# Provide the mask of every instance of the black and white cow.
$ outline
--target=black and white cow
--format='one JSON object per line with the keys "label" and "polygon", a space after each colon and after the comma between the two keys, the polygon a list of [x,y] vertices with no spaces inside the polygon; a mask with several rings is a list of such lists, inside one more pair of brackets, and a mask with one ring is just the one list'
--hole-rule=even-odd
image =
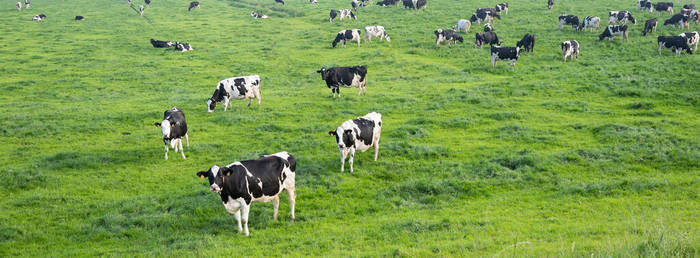
{"label": "black and white cow", "polygon": [[177,42],[173,45],[175,46],[175,50],[178,51],[182,52],[191,51],[193,50],[192,46],[188,43],[185,43]]}
{"label": "black and white cow", "polygon": [[486,23],[484,26],[484,32],[488,32],[493,31],[493,28],[491,24],[490,23]]}
{"label": "black and white cow", "polygon": [[689,28],[689,22],[688,24],[689,17],[685,15],[679,13],[674,15],[669,19],[665,20],[664,25],[671,25],[675,28],[677,24],[680,28],[678,29]]}
{"label": "black and white cow", "polygon": [[144,7],[143,5],[139,5],[139,10],[140,16],[143,16],[144,12]]}
{"label": "black and white cow", "polygon": [[359,4],[359,1],[357,0],[352,0],[351,3],[351,4],[353,11],[356,11]]}
{"label": "black and white cow", "polygon": [[527,52],[531,52],[534,50],[535,40],[535,35],[534,35],[527,33],[522,39],[516,43],[516,47],[518,47],[525,50]]}
{"label": "black and white cow", "polygon": [[361,37],[361,33],[360,29],[354,29],[350,30],[342,30],[338,32],[335,38],[332,42],[332,47],[335,48],[338,43],[342,43],[343,47],[346,47],[346,42],[349,41],[355,41],[358,43],[358,47],[360,47]]}
{"label": "black and white cow", "polygon": [[[683,4],[683,9],[695,9],[696,5],[695,7],[695,4],[685,4],[684,6]],[[26,0],[25,3],[27,3]]]}
{"label": "black and white cow", "polygon": [[647,11],[651,12],[653,9],[652,10],[652,5],[651,1],[647,0],[638,0],[638,9]]}
{"label": "black and white cow", "polygon": [[439,29],[434,31],[436,38],[436,45],[439,46],[439,44],[443,41],[447,41],[449,46],[450,41],[456,45],[456,41],[458,41],[462,44],[464,40],[462,36],[461,36],[454,30],[448,29],[450,30],[447,30]]}
{"label": "black and white cow", "polygon": [[685,49],[688,54],[692,54],[692,50],[688,43],[688,39],[682,36],[658,36],[657,40],[658,46],[658,51],[661,56],[661,50],[665,48],[669,48],[677,54],[679,55]]}
{"label": "black and white cow", "polygon": [[371,41],[371,38],[375,37],[379,37],[381,42],[384,38],[388,42],[390,42],[390,38],[386,32],[385,28],[382,26],[368,26],[364,28],[365,32],[365,38],[367,41]]}
{"label": "black and white cow", "polygon": [[380,6],[396,6],[402,1],[398,0],[384,0],[382,1],[378,1],[376,4]]}
{"label": "black and white cow", "polygon": [[23,1],[25,2],[25,9],[30,9],[30,1],[28,0]]}
{"label": "black and white cow", "polygon": [[496,33],[492,31],[481,33],[476,33],[475,36],[475,44],[477,47],[481,47],[485,44],[496,45],[500,46],[501,43]]}
{"label": "black and white cow", "polygon": [[86,19],[82,16],[75,16],[75,20],[84,20]]}
{"label": "black and white cow", "polygon": [[217,102],[222,102],[224,105],[224,111],[226,111],[230,103],[230,99],[249,99],[248,107],[250,107],[253,99],[256,98],[258,102],[258,107],[260,107],[261,101],[261,83],[259,75],[248,75],[250,76],[233,77],[222,80],[218,83],[213,95],[207,101],[208,112],[211,113],[214,111]]}
{"label": "black and white cow", "polygon": [[628,38],[628,26],[626,25],[611,25],[607,26],[603,33],[599,36],[599,40],[602,40],[607,37],[610,41],[611,40],[616,36],[621,36],[623,40],[627,40]]}
{"label": "black and white cow", "polygon": [[567,57],[571,57],[572,61],[574,57],[578,58],[579,52],[579,43],[575,40],[568,40],[570,41],[565,41],[561,43],[562,53],[564,61],[565,63],[567,59]]}
{"label": "black and white cow", "polygon": [[258,13],[254,11],[252,11],[251,14],[252,17],[256,19],[267,19],[268,17],[269,16],[259,13]]}
{"label": "black and white cow", "polygon": [[22,5],[22,3],[21,2],[17,2],[16,4],[16,8],[17,7],[19,11],[21,11]]}
{"label": "black and white cow", "polygon": [[506,15],[507,13],[508,15],[508,4],[507,2],[505,3],[497,4],[494,9],[499,13],[504,11]]}
{"label": "black and white cow", "polygon": [[623,22],[623,24],[625,24],[629,21],[633,23],[631,24],[636,24],[636,20],[631,14],[629,11],[610,11],[609,14],[609,19],[608,24],[612,24],[618,22]]}
{"label": "black and white cow", "polygon": [[685,37],[687,40],[689,47],[693,47],[694,45],[694,51],[697,51],[698,44],[700,40],[700,34],[696,31],[692,32],[681,33],[679,36]]}
{"label": "black and white cow", "polygon": [[597,33],[599,30],[600,22],[600,18],[596,16],[587,16],[579,26],[579,30],[581,30],[588,31],[589,27],[591,32],[595,28]]}
{"label": "black and white cow", "polygon": [[563,14],[558,17],[560,25],[560,31],[566,25],[571,25],[573,29],[578,30],[580,24],[578,16],[565,14]]}
{"label": "black and white cow", "polygon": [[318,3],[317,0],[309,0],[309,3],[312,4],[317,4]]}
{"label": "black and white cow", "polygon": [[659,2],[655,4],[654,5],[654,9],[658,12],[667,12],[670,14],[674,13],[673,8],[673,3],[671,2]]}
{"label": "black and white cow", "polygon": [[283,0],[275,0],[275,3],[281,3],[283,6],[285,4]]}
{"label": "black and white cow", "polygon": [[477,8],[475,12],[477,13],[482,12],[490,13],[491,14],[495,14],[499,12],[494,8]]}
{"label": "black and white cow", "polygon": [[348,87],[355,87],[359,88],[358,95],[362,94],[366,95],[366,82],[367,66],[352,66],[350,67],[340,67],[322,68],[316,72],[321,74],[322,78],[326,83],[327,87],[331,89],[334,97],[338,94],[340,98],[339,86]]}
{"label": "black and white cow", "polygon": [[145,0],[145,2],[148,6],[149,4],[150,6],[151,0]]}
{"label": "black and white cow", "polygon": [[191,9],[196,8],[200,8],[200,5],[198,1],[195,1],[191,2],[189,6],[188,11],[191,11]]}
{"label": "black and white cow", "polygon": [[44,14],[41,14],[33,16],[33,21],[40,21],[44,20],[47,16]]}
{"label": "black and white cow", "polygon": [[458,20],[457,24],[452,27],[452,29],[458,32],[461,30],[463,30],[466,32],[468,32],[471,26],[471,21],[465,19],[461,19],[459,20]]}
{"label": "black and white cow", "polygon": [[349,155],[350,172],[353,173],[353,163],[355,152],[357,151],[366,152],[369,148],[374,147],[374,161],[376,161],[378,157],[379,143],[382,124],[382,115],[376,112],[372,112],[362,117],[358,117],[355,119],[347,120],[337,127],[335,131],[330,131],[329,134],[336,137],[336,142],[340,153],[341,165],[341,172],[343,172],[346,157]]}
{"label": "black and white cow", "polygon": [[345,9],[337,10],[332,9],[330,12],[330,17],[329,21],[332,22],[336,17],[340,16],[339,19],[342,20],[346,18],[351,18],[357,20],[357,18],[354,14],[350,9]]}
{"label": "black and white cow", "polygon": [[481,11],[483,12],[475,12],[470,18],[470,22],[476,22],[480,24],[481,24],[482,20],[484,22],[491,22],[491,23],[495,20],[492,18],[497,17],[499,20],[501,16],[496,13],[494,13],[486,11]]}
{"label": "black and white cow", "polygon": [[290,208],[291,220],[295,220],[295,201],[296,197],[295,182],[296,160],[289,152],[280,152],[274,154],[262,156],[256,159],[240,161],[221,167],[214,165],[206,171],[200,171],[196,173],[197,177],[209,179],[210,192],[218,193],[227,212],[234,215],[237,221],[239,233],[243,232],[247,237],[249,235],[248,222],[251,202],[266,202],[273,201],[273,219],[277,220],[280,199],[279,195],[283,190],[287,190]]}
{"label": "black and white cow", "polygon": [[402,0],[404,8],[415,9],[419,9],[423,7],[427,4],[427,0]]}
{"label": "black and white cow", "polygon": [[520,51],[520,47],[509,47],[491,46],[491,62],[493,67],[497,66],[496,65],[497,61],[501,60],[505,61],[509,61],[511,67],[515,65],[519,57]]}
{"label": "black and white cow", "polygon": [[551,10],[554,4],[554,1],[552,0],[548,0],[548,9]]}
{"label": "black and white cow", "polygon": [[643,32],[643,36],[645,36],[650,32],[655,32],[658,24],[658,22],[657,18],[650,18],[652,19],[648,19],[645,23],[645,26]]}
{"label": "black and white cow", "polygon": [[[165,48],[170,47],[175,45],[176,44],[170,41],[162,41],[151,38],[150,41],[154,48]],[[76,16],[76,20],[78,19]]]}
{"label": "black and white cow", "polygon": [[184,113],[181,109],[174,107],[173,108],[165,111],[163,120],[159,123],[158,122],[154,123],[156,127],[161,127],[162,134],[162,138],[164,145],[165,153],[164,157],[166,161],[168,158],[169,144],[176,152],[180,151],[183,159],[186,159],[182,143],[182,138],[184,135],[189,148],[189,141],[187,131],[187,126]]}

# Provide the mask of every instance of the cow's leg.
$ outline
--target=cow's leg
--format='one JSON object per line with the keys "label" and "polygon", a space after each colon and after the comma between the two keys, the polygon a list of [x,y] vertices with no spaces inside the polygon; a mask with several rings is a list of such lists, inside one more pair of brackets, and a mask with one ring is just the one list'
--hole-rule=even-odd
{"label": "cow's leg", "polygon": [[279,202],[279,195],[277,195],[273,200],[273,220],[275,220],[276,221],[278,216]]}
{"label": "cow's leg", "polygon": [[180,150],[181,155],[183,159],[186,159],[186,157],[184,153],[184,150],[182,144],[182,139],[178,139],[178,142]]}
{"label": "cow's leg", "polygon": [[659,43],[658,50],[659,55],[661,55],[662,45],[660,44]]}
{"label": "cow's leg", "polygon": [[250,208],[250,204],[246,204],[244,201],[241,206],[242,218],[242,222],[245,236],[249,236],[248,221]]}
{"label": "cow's leg", "polygon": [[350,151],[349,163],[350,167],[350,173],[354,173],[353,166],[355,152],[355,148],[351,148]]}
{"label": "cow's leg", "polygon": [[492,65],[494,68],[496,64],[496,60],[494,59],[496,59],[494,55],[492,55],[491,60]]}
{"label": "cow's leg", "polygon": [[377,141],[375,142],[374,161],[377,161],[378,157],[379,144],[377,139]]}
{"label": "cow's leg", "polygon": [[186,143],[189,148],[189,141],[188,134],[185,134]]}
{"label": "cow's leg", "polygon": [[234,212],[234,216],[237,221],[238,231],[240,233],[242,232],[241,215],[241,210],[239,209],[238,211]]}
{"label": "cow's leg", "polygon": [[168,150],[168,145],[166,142],[164,145],[165,155],[164,159],[167,160],[168,160],[168,154],[169,148]]}
{"label": "cow's leg", "polygon": [[361,96],[362,91],[362,87],[361,83],[358,87],[358,96]]}
{"label": "cow's leg", "polygon": [[347,152],[345,151],[341,148],[339,148],[341,163],[341,172],[344,172],[344,166],[345,160],[347,156]]}
{"label": "cow's leg", "polygon": [[362,81],[361,83],[363,94],[363,96],[366,96],[366,80]]}
{"label": "cow's leg", "polygon": [[358,45],[359,48],[360,46],[361,41],[359,37],[358,37],[357,41]]}
{"label": "cow's leg", "polygon": [[294,186],[292,186],[290,191],[289,187],[287,191],[288,193],[289,202],[290,206],[291,220],[294,221],[295,219],[295,205],[296,191]]}
{"label": "cow's leg", "polygon": [[249,108],[252,102],[252,97],[247,98],[249,99],[249,103],[247,105]]}
{"label": "cow's leg", "polygon": [[227,110],[229,103],[229,99],[228,97],[224,97],[222,102],[223,102],[225,110],[224,108],[224,111],[228,111]]}
{"label": "cow's leg", "polygon": [[260,107],[261,103],[261,93],[259,87],[258,85],[258,87],[254,92],[255,96],[257,99],[258,103],[258,107]]}

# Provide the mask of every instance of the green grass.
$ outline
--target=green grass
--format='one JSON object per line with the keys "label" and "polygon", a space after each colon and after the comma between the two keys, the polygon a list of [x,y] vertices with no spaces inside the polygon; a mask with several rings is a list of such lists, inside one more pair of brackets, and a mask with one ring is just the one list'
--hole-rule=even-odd
{"label": "green grass", "polygon": [[[493,25],[505,46],[513,46],[526,32],[538,36],[534,53],[523,53],[514,69],[503,62],[491,68],[488,50],[473,47],[473,34],[483,28],[475,24],[462,45],[435,47],[433,29],[447,28],[479,7],[491,7],[500,1],[431,0],[423,11],[372,5],[357,11],[358,21],[327,22],[329,9],[348,8],[351,1],[329,0],[310,6],[306,0],[287,1],[286,6],[274,5],[272,0],[205,0],[201,8],[187,13],[187,1],[154,0],[142,18],[123,1],[32,0],[32,9],[19,12],[6,0],[0,13],[0,90],[0,222],[0,256],[231,256],[597,256],[699,256],[700,122],[700,59],[695,55],[656,54],[656,36],[681,33],[665,25],[645,38],[641,36],[644,21],[651,17],[668,18],[669,14],[640,13],[632,0],[558,1],[550,12],[542,0],[510,2],[510,13]],[[298,157],[296,222],[291,222],[284,193],[279,221],[273,221],[271,203],[253,203],[250,216],[250,238],[237,233],[233,216],[226,213],[219,200],[194,173],[208,167],[285,150]],[[344,121],[374,111],[383,113],[384,127],[378,162],[372,162],[372,153],[359,153],[355,160],[355,174],[339,173],[338,151],[328,132]],[[640,23],[631,26],[630,41],[597,41],[597,34],[558,30],[558,14],[597,15],[606,23],[609,10],[631,10]],[[220,79],[258,73],[262,79],[262,107],[247,108],[244,101],[233,101],[233,111],[206,114],[205,102]],[[171,106],[179,106],[187,114],[191,146],[185,148],[187,160],[172,152],[165,162],[158,128],[153,126]],[[368,65],[367,97],[358,97],[355,89],[341,89],[343,97],[334,99],[316,72],[322,66]],[[338,31],[370,25],[384,25],[393,40],[332,49],[330,43]],[[149,38],[189,42],[196,50],[184,53],[150,47]],[[581,57],[563,64],[559,42],[572,39],[581,42]],[[268,20],[254,20],[248,14],[254,9],[270,16]],[[47,13],[45,22],[31,22],[32,15]],[[86,21],[73,21],[75,14],[87,17]]]}

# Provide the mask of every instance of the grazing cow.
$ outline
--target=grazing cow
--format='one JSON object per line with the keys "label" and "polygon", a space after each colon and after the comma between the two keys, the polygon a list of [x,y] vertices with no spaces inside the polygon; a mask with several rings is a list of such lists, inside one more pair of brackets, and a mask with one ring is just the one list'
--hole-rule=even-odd
{"label": "grazing cow", "polygon": [[651,12],[652,10],[652,5],[651,1],[647,0],[638,0],[638,9],[639,9]]}
{"label": "grazing cow", "polygon": [[654,9],[658,12],[667,12],[670,14],[674,13],[673,12],[673,3],[671,2],[659,2],[655,4],[654,5]]}
{"label": "grazing cow", "polygon": [[548,9],[551,10],[554,4],[554,1],[552,0],[548,0]]}
{"label": "grazing cow", "polygon": [[190,44],[186,43],[176,42],[174,46],[175,46],[175,50],[182,52],[191,51],[193,50],[192,46]]}
{"label": "grazing cow", "polygon": [[501,43],[496,33],[492,31],[488,31],[490,32],[479,33],[475,33],[475,44],[476,46],[481,48],[484,44],[488,44],[492,45],[495,44],[499,46],[500,46]]}
{"label": "grazing cow", "polygon": [[509,47],[491,46],[491,62],[493,67],[497,66],[496,65],[497,61],[501,60],[510,62],[510,67],[514,66],[518,59],[520,52],[520,47]]}
{"label": "grazing cow", "polygon": [[597,33],[599,30],[600,22],[600,18],[596,16],[587,16],[579,26],[579,30],[581,30],[588,31],[589,27],[591,32],[595,28]]}
{"label": "grazing cow", "polygon": [[22,3],[21,2],[17,2],[16,4],[16,8],[17,7],[20,12],[22,8]]}
{"label": "grazing cow", "polygon": [[352,0],[351,3],[351,4],[353,11],[356,11],[357,9],[357,5],[358,7],[359,1],[357,0]]}
{"label": "grazing cow", "polygon": [[376,4],[380,6],[397,6],[399,4],[400,0],[384,0],[382,1],[378,1]]}
{"label": "grazing cow", "polygon": [[570,41],[565,41],[561,43],[562,52],[564,61],[565,63],[567,59],[567,57],[571,57],[572,61],[574,57],[578,58],[579,52],[579,43],[575,40],[568,40]]}
{"label": "grazing cow", "polygon": [[47,16],[44,14],[41,14],[33,16],[33,21],[40,21],[44,20]]}
{"label": "grazing cow", "polygon": [[458,34],[455,30],[445,30],[439,29],[434,31],[436,38],[436,45],[439,46],[439,44],[443,41],[447,41],[449,46],[449,44],[450,40],[455,45],[457,40],[458,41],[462,44],[464,40],[463,37]]}
{"label": "grazing cow", "polygon": [[645,36],[650,32],[655,32],[658,24],[658,22],[657,18],[650,18],[652,19],[648,19],[645,23],[645,26],[643,32],[643,36]]}
{"label": "grazing cow", "polygon": [[166,161],[168,158],[169,144],[176,152],[180,151],[183,159],[186,159],[182,143],[182,138],[184,135],[189,148],[189,141],[187,131],[187,126],[184,113],[181,109],[174,107],[173,108],[165,111],[163,120],[159,123],[158,122],[154,123],[156,127],[161,127],[162,134],[162,138],[164,145],[165,153],[164,157]]}
{"label": "grazing cow", "polygon": [[252,17],[256,19],[267,19],[268,17],[268,16],[263,14],[257,13],[254,11],[252,11],[251,14]]}
{"label": "grazing cow", "polygon": [[484,12],[494,14],[498,13],[498,11],[494,8],[477,8],[475,12],[477,13],[482,12]]}
{"label": "grazing cow", "polygon": [[500,19],[500,15],[496,13],[494,13],[486,11],[481,11],[483,12],[475,12],[470,18],[470,22],[476,22],[480,24],[481,24],[482,21],[487,22],[491,22],[491,24],[494,20],[493,18],[495,17],[499,19]]}
{"label": "grazing cow", "polygon": [[362,117],[358,117],[355,119],[347,120],[337,127],[335,131],[330,131],[329,134],[336,137],[336,142],[340,153],[341,163],[341,172],[343,172],[346,158],[349,154],[350,173],[354,172],[353,167],[354,155],[357,150],[364,152],[368,150],[369,148],[374,147],[374,161],[376,161],[378,157],[379,142],[380,138],[382,123],[382,115],[376,112],[372,112]]}
{"label": "grazing cow", "polygon": [[199,177],[209,179],[210,191],[218,194],[227,212],[233,214],[237,221],[239,233],[243,233],[247,236],[249,235],[248,222],[251,202],[264,202],[273,201],[273,219],[277,220],[280,199],[279,195],[283,190],[287,190],[290,208],[291,220],[295,220],[295,201],[296,197],[295,182],[296,159],[286,151],[273,154],[262,156],[256,159],[235,162],[223,167],[214,164],[208,171],[200,171],[195,174]]}
{"label": "grazing cow", "polygon": [[571,25],[573,29],[578,30],[578,28],[580,24],[578,16],[572,15],[563,14],[559,16],[560,28],[560,30],[563,29],[564,25]]}
{"label": "grazing cow", "polygon": [[609,20],[608,24],[612,24],[618,22],[623,22],[623,24],[625,24],[629,21],[630,21],[634,24],[636,24],[636,20],[631,14],[629,11],[610,11],[609,14]]}
{"label": "grazing cow", "polygon": [[390,38],[386,32],[383,26],[368,26],[364,28],[365,32],[365,39],[370,42],[372,37],[379,37],[381,42],[384,38],[388,42],[390,42]]}
{"label": "grazing cow", "polygon": [[494,9],[499,13],[505,11],[505,14],[508,14],[508,4],[507,2],[505,3],[497,4]]}
{"label": "grazing cow", "polygon": [[366,95],[366,82],[367,66],[352,66],[350,67],[332,67],[327,69],[324,67],[316,72],[321,74],[322,78],[326,83],[327,87],[331,89],[334,97],[338,94],[340,98],[339,86],[348,87],[358,87],[358,97],[361,93]]}
{"label": "grazing cow", "polygon": [[143,16],[144,12],[144,7],[143,5],[139,5],[139,10],[140,16]]}
{"label": "grazing cow", "polygon": [[494,31],[493,30],[492,25],[490,23],[486,23],[484,26],[484,32]]}
{"label": "grazing cow", "polygon": [[84,20],[86,19],[82,16],[75,16],[75,20]]}
{"label": "grazing cow", "polygon": [[466,32],[468,32],[471,26],[471,21],[463,19],[459,19],[461,20],[458,20],[457,24],[452,27],[452,29],[458,32],[461,30],[463,30]]}
{"label": "grazing cow", "polygon": [[30,9],[30,1],[28,0],[23,1],[25,2],[25,9]]}
{"label": "grazing cow", "polygon": [[697,10],[692,10],[690,15],[689,19],[694,21],[697,25],[700,21],[700,12]]}
{"label": "grazing cow", "polygon": [[146,5],[150,5],[151,1],[152,0],[145,0]]}
{"label": "grazing cow", "polygon": [[688,54],[692,54],[692,50],[688,43],[688,39],[682,36],[658,36],[657,40],[658,46],[658,51],[661,56],[661,50],[665,48],[669,48],[677,54],[679,55],[685,49]]}
{"label": "grazing cow", "polygon": [[689,28],[688,20],[689,17],[685,15],[679,13],[674,15],[669,19],[665,20],[664,25],[671,25],[675,28],[677,24],[679,27],[679,29],[685,28]]}
{"label": "grazing cow", "polygon": [[212,97],[207,100],[208,113],[212,113],[214,111],[217,102],[222,102],[224,105],[224,111],[226,111],[230,103],[231,99],[249,99],[248,107],[250,107],[252,101],[255,97],[258,102],[258,108],[261,104],[261,81],[259,75],[248,75],[250,76],[233,77],[222,80],[218,83]]}
{"label": "grazing cow", "polygon": [[342,20],[346,18],[351,18],[357,20],[357,18],[354,14],[350,9],[345,9],[337,10],[337,11],[332,9],[330,12],[330,22],[334,22],[332,21],[339,15],[340,20]]}
{"label": "grazing cow", "polygon": [[427,4],[427,0],[403,0],[403,4],[404,8],[415,9],[419,9],[423,7]]}
{"label": "grazing cow", "polygon": [[275,3],[281,3],[283,6],[285,4],[283,0],[275,0]]}
{"label": "grazing cow", "polygon": [[195,1],[191,2],[189,6],[188,11],[191,11],[191,9],[196,8],[200,8],[200,3],[198,1]]}
{"label": "grazing cow", "polygon": [[694,51],[697,51],[698,44],[700,40],[700,34],[696,31],[692,32],[681,33],[679,36],[685,37],[687,40],[689,47],[693,47],[694,45]]}
{"label": "grazing cow", "polygon": [[535,40],[535,35],[534,35],[527,33],[522,39],[516,43],[516,47],[518,47],[525,50],[527,52],[531,52],[534,50]]}
{"label": "grazing cow", "polygon": [[[155,40],[152,38],[151,37],[150,41],[154,48],[163,48],[170,47],[175,45],[176,44],[170,41],[165,41]],[[76,18],[77,20],[77,17]]]}
{"label": "grazing cow", "polygon": [[342,30],[337,33],[336,37],[332,42],[332,47],[335,48],[338,43],[342,43],[343,47],[346,47],[346,42],[349,41],[354,41],[358,42],[358,47],[360,47],[361,37],[361,33],[360,29],[354,29],[350,30]]}
{"label": "grazing cow", "polygon": [[628,26],[626,25],[611,25],[607,26],[603,33],[599,36],[599,40],[602,40],[607,37],[610,41],[611,40],[616,36],[621,36],[623,40],[627,40],[628,38]]}

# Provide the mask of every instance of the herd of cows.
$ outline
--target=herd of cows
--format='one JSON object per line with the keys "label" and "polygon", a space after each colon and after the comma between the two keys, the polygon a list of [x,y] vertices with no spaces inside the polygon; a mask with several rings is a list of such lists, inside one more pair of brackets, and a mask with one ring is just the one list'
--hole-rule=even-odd
{"label": "herd of cows", "polygon": [[[279,204],[279,195],[284,189],[288,192],[292,221],[295,217],[294,212],[296,195],[295,184],[296,158],[287,152],[280,152],[255,159],[234,162],[225,166],[213,165],[206,171],[196,172],[197,176],[208,179],[211,192],[218,193],[226,210],[236,217],[239,232],[249,233],[247,223],[251,203],[258,201],[273,201],[273,216],[276,221]],[[434,31],[437,45],[444,41],[454,43],[465,42],[459,31],[469,32],[472,23],[484,24],[484,33],[475,33],[475,46],[480,47],[487,44],[491,46],[491,62],[494,67],[499,60],[507,61],[514,67],[522,50],[529,52],[534,51],[535,35],[528,33],[513,47],[503,47],[493,27],[494,18],[501,20],[501,14],[508,14],[509,8],[508,3],[501,3],[492,8],[478,8],[469,19],[461,19],[450,29],[439,29]],[[345,121],[328,134],[335,137],[340,156],[342,173],[347,158],[352,174],[355,151],[365,152],[373,147],[375,161],[377,161],[382,124],[382,115],[374,111],[363,116]],[[261,78],[257,75],[229,78],[219,81],[212,96],[206,102],[208,113],[214,112],[217,103],[223,103],[225,112],[233,99],[249,99],[248,107],[255,98],[259,107],[261,103]],[[350,66],[346,67],[324,67],[317,71],[330,89],[333,97],[340,96],[340,87],[357,87],[359,95],[366,94],[367,66]],[[185,114],[180,108],[174,107],[165,111],[162,121],[155,123],[161,130],[165,153],[164,158],[168,160],[168,152],[171,147],[185,159],[182,137],[189,144]],[[629,11],[610,11],[608,24],[598,39],[618,37],[628,38],[628,23],[637,24],[636,20]],[[683,50],[692,55],[692,46],[697,47],[700,36],[697,32],[690,32],[675,36],[658,36],[659,55],[663,48],[668,48],[679,54]],[[567,25],[578,31],[599,30],[601,18],[587,15],[581,22],[577,16],[563,14],[558,17],[560,30]],[[665,21],[664,25],[672,25],[687,29],[689,21],[699,22],[698,12],[693,4],[683,6],[682,11]],[[358,18],[354,12],[359,7],[367,6],[367,0],[351,0],[352,9],[331,9],[329,21]],[[349,29],[338,32],[331,44],[335,47],[348,41],[356,41],[359,48],[362,38],[360,29]],[[661,2],[654,4],[646,0],[638,0],[638,10],[673,13],[673,4]],[[389,42],[390,38],[385,27],[377,25],[364,27],[365,40],[370,42],[373,37]],[[580,43],[576,40],[568,40],[561,43],[562,55],[565,63],[568,58],[579,58]],[[187,43],[149,39],[154,48],[174,48],[179,51],[189,51],[194,49]],[[405,8],[418,9],[426,7],[427,0],[402,0]],[[646,21],[643,36],[656,30],[657,17]],[[385,6],[397,6],[400,0],[381,0],[376,5]],[[199,2],[190,2],[188,11],[200,7]],[[268,16],[252,11],[253,18],[266,18]],[[43,13],[32,18],[39,21],[47,18]],[[29,0],[24,0],[25,9],[30,9]],[[554,1],[548,0],[548,9],[552,8]],[[144,7],[139,5],[139,12],[143,15]],[[21,11],[22,3],[17,1],[17,6]],[[76,20],[83,20],[83,16],[76,16]],[[152,1],[144,0],[148,6]],[[274,1],[283,4],[282,0]],[[311,4],[317,0],[309,0]]]}

